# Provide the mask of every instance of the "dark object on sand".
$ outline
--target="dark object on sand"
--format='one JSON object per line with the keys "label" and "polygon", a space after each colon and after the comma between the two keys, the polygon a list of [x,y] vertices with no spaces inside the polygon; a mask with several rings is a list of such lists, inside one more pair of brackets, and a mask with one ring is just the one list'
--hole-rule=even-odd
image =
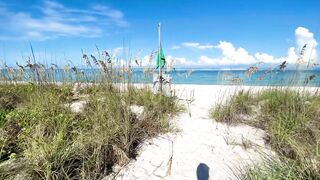
{"label": "dark object on sand", "polygon": [[197,168],[197,179],[200,180],[208,180],[209,178],[209,168],[206,164],[202,163],[200,163]]}

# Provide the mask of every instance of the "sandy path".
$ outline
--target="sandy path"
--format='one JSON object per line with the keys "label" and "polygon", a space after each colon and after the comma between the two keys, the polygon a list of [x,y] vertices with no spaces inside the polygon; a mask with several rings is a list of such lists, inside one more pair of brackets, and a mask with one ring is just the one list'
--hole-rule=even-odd
{"label": "sandy path", "polygon": [[[270,148],[265,145],[263,138],[265,135],[263,131],[244,125],[233,127],[218,123],[209,118],[208,111],[215,103],[227,98],[239,88],[231,86],[184,85],[176,85],[176,94],[181,98],[186,98],[193,89],[195,101],[190,105],[191,118],[187,112],[184,113],[173,119],[180,131],[176,133],[166,134],[156,138],[149,140],[143,144],[138,157],[121,170],[116,179],[190,179],[197,179],[197,173],[199,178],[209,176],[209,179],[234,179],[234,171],[240,167],[251,165],[259,161],[261,152],[267,153],[271,153]],[[243,147],[243,142],[249,142],[249,148]],[[241,87],[247,89],[250,87]]]}

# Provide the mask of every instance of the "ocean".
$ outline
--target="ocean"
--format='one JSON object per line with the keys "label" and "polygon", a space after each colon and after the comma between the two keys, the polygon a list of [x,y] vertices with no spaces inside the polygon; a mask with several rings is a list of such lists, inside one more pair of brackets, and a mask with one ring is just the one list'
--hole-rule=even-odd
{"label": "ocean", "polygon": [[[270,71],[266,70],[257,71],[249,75],[246,70],[225,70],[203,69],[178,69],[169,73],[172,79],[172,84],[191,84],[214,85],[237,85],[260,86],[311,86],[320,87],[320,70],[299,71],[293,70],[287,70],[283,71],[277,70]],[[78,73],[83,72],[86,76],[76,76],[70,71],[65,73],[62,68],[48,74],[47,76],[57,82],[66,81],[76,81],[76,80],[93,82],[100,72],[98,69],[78,69]],[[131,82],[136,83],[152,83],[152,74],[145,74],[142,69],[133,69]],[[32,72],[28,72],[23,77],[19,77],[10,76],[7,70],[2,69],[2,81],[3,78],[20,81],[30,81],[32,76]],[[14,73],[18,75],[18,72]]]}
{"label": "ocean", "polygon": [[[316,87],[320,86],[320,70],[304,71],[287,70],[285,71],[276,70],[272,71],[264,70],[255,72],[249,76],[246,70],[225,70],[203,69],[179,69],[169,73],[172,79],[172,83],[177,84],[188,84],[211,85],[237,85],[260,86],[316,86]],[[152,75],[146,77],[141,69],[136,69],[133,74],[132,79],[133,83],[152,83]],[[313,78],[310,79],[311,75]]]}

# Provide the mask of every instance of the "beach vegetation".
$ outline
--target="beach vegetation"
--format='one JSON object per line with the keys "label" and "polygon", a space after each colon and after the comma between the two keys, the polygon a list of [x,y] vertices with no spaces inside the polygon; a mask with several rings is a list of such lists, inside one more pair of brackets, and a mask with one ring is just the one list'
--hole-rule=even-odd
{"label": "beach vegetation", "polygon": [[[20,65],[17,69],[6,67],[2,69],[0,89],[0,179],[13,179],[17,178],[28,179],[102,179],[113,171],[113,167],[116,163],[121,166],[129,162],[129,160],[136,157],[138,148],[145,139],[154,137],[162,133],[172,131],[174,127],[169,118],[184,110],[175,97],[170,97],[153,93],[149,87],[136,87],[130,80],[130,67],[123,71],[112,63],[113,59],[105,52],[101,58],[90,60],[88,55],[82,55],[88,66],[98,68],[90,81],[85,71],[74,66],[66,65],[63,70],[55,66],[49,67],[28,61],[25,66]],[[64,73],[62,77],[63,82],[58,82],[53,71],[60,71]],[[76,111],[71,108],[75,105],[82,102],[83,107]],[[143,110],[139,115],[132,110],[133,105]],[[24,77],[28,77],[26,81],[21,82]]]}
{"label": "beach vegetation", "polygon": [[[320,96],[317,88],[310,89],[306,87],[316,78],[315,74],[306,75],[303,85],[299,87],[289,87],[300,85],[298,81],[301,81],[300,72],[303,68],[307,71],[311,68],[310,64],[315,63],[310,59],[305,60],[305,50],[308,45],[306,43],[302,48],[295,65],[296,69],[287,80],[288,86],[277,86],[262,88],[256,92],[252,89],[236,91],[227,101],[219,103],[210,110],[210,116],[218,122],[226,123],[230,125],[245,124],[264,130],[266,132],[265,143],[270,145],[277,155],[270,157],[270,155],[262,154],[263,159],[262,163],[244,170],[240,170],[236,176],[240,179],[320,179],[320,158],[319,153],[320,131]],[[285,71],[288,65],[288,61],[283,61],[279,66],[275,66],[265,71],[257,80],[261,80],[271,76],[274,72],[281,73]],[[260,69],[255,65],[247,69],[245,73],[249,78]]]}
{"label": "beach vegetation", "polygon": [[265,130],[267,133],[266,141],[277,153],[280,161],[270,158],[261,165],[247,171],[245,175],[245,179],[275,178],[278,179],[320,179],[320,159],[318,149],[320,138],[320,122],[319,118],[320,102],[320,97],[317,91],[314,92],[306,91],[302,88],[298,89],[278,87],[274,87],[257,92],[245,91],[240,91],[233,96],[227,103],[218,105],[211,110],[211,115],[216,121],[223,122],[234,125],[241,123],[247,124]]}

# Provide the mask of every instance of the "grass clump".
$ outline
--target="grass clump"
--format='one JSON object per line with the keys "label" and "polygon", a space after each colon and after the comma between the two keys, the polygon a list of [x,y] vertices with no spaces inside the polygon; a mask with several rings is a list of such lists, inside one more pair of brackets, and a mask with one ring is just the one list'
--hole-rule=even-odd
{"label": "grass clump", "polygon": [[[319,170],[312,168],[311,170],[310,167],[314,166],[311,164],[304,164],[304,166],[303,166],[295,161],[291,161],[285,160],[279,161],[278,159],[267,157],[265,157],[265,158],[261,164],[252,168],[247,169],[244,173],[237,177],[240,179],[256,180],[265,179],[286,179],[290,180],[303,179],[319,179]],[[308,161],[304,163],[310,163],[312,162]]]}
{"label": "grass clump", "polygon": [[[219,121],[229,123],[245,123],[262,129],[266,131],[268,135],[267,140],[270,145],[279,155],[280,163],[275,160],[269,161],[260,167],[256,167],[246,175],[247,179],[260,179],[258,177],[282,179],[320,179],[320,159],[319,155],[320,129],[320,96],[316,93],[312,94],[304,91],[278,88],[272,88],[255,94],[247,92],[244,99],[242,91],[231,98],[227,104],[217,106],[213,111],[212,116]],[[254,118],[243,119],[240,113],[245,113]],[[246,101],[240,103],[239,100]],[[251,110],[246,110],[246,108],[251,108]]]}
{"label": "grass clump", "polygon": [[21,85],[17,86],[10,84],[6,85],[2,84],[0,86],[0,93],[1,91],[0,98],[0,110],[3,111],[8,111],[12,110],[16,108],[21,104],[22,104],[25,99],[26,98],[28,93],[32,91],[31,86],[27,85]]}
{"label": "grass clump", "polygon": [[[180,111],[181,109],[174,98],[154,94],[147,90],[138,90],[134,89],[123,92],[109,84],[91,85],[90,89],[82,92],[91,92],[85,97],[86,105],[82,113],[72,112],[69,107],[75,98],[70,85],[63,86],[49,85],[17,85],[9,93],[19,94],[19,89],[28,88],[29,92],[22,97],[23,101],[9,107],[10,111],[5,111],[5,115],[0,116],[4,120],[0,130],[1,135],[0,142],[1,153],[0,165],[0,179],[8,179],[13,178],[22,173],[24,178],[39,179],[101,179],[110,173],[114,164],[124,164],[136,156],[137,148],[142,140],[170,130],[170,125],[168,117]],[[144,108],[143,115],[139,117],[131,111],[131,105],[138,105]],[[14,167],[1,164],[9,161],[14,165]],[[4,105],[9,104],[4,101]]]}
{"label": "grass clump", "polygon": [[238,115],[248,115],[251,111],[251,110],[250,106],[253,100],[251,95],[249,91],[245,91],[241,90],[231,97],[229,101],[228,101],[224,104],[217,104],[216,107],[211,109],[210,112],[210,116],[219,122],[224,122],[229,124],[233,124],[238,123],[242,121],[242,117]]}
{"label": "grass clump", "polygon": [[184,110],[184,109],[181,105],[177,103],[176,97],[171,97],[165,96],[158,94],[154,94],[152,91],[144,89],[130,89],[128,95],[130,104],[134,104],[142,107],[143,105],[144,109],[141,120],[145,123],[144,127],[152,127],[154,132],[153,135],[157,134],[162,131],[162,132],[166,132],[170,131],[172,127],[167,119]]}
{"label": "grass clump", "polygon": [[17,135],[18,131],[16,123],[7,123],[9,115],[13,113],[16,109],[24,103],[27,98],[27,96],[32,90],[31,86],[27,84],[28,85],[21,85],[17,86],[10,84],[1,84],[0,87],[0,163],[5,160],[7,160],[10,156],[10,154],[16,153],[19,151],[19,147],[17,145]]}

